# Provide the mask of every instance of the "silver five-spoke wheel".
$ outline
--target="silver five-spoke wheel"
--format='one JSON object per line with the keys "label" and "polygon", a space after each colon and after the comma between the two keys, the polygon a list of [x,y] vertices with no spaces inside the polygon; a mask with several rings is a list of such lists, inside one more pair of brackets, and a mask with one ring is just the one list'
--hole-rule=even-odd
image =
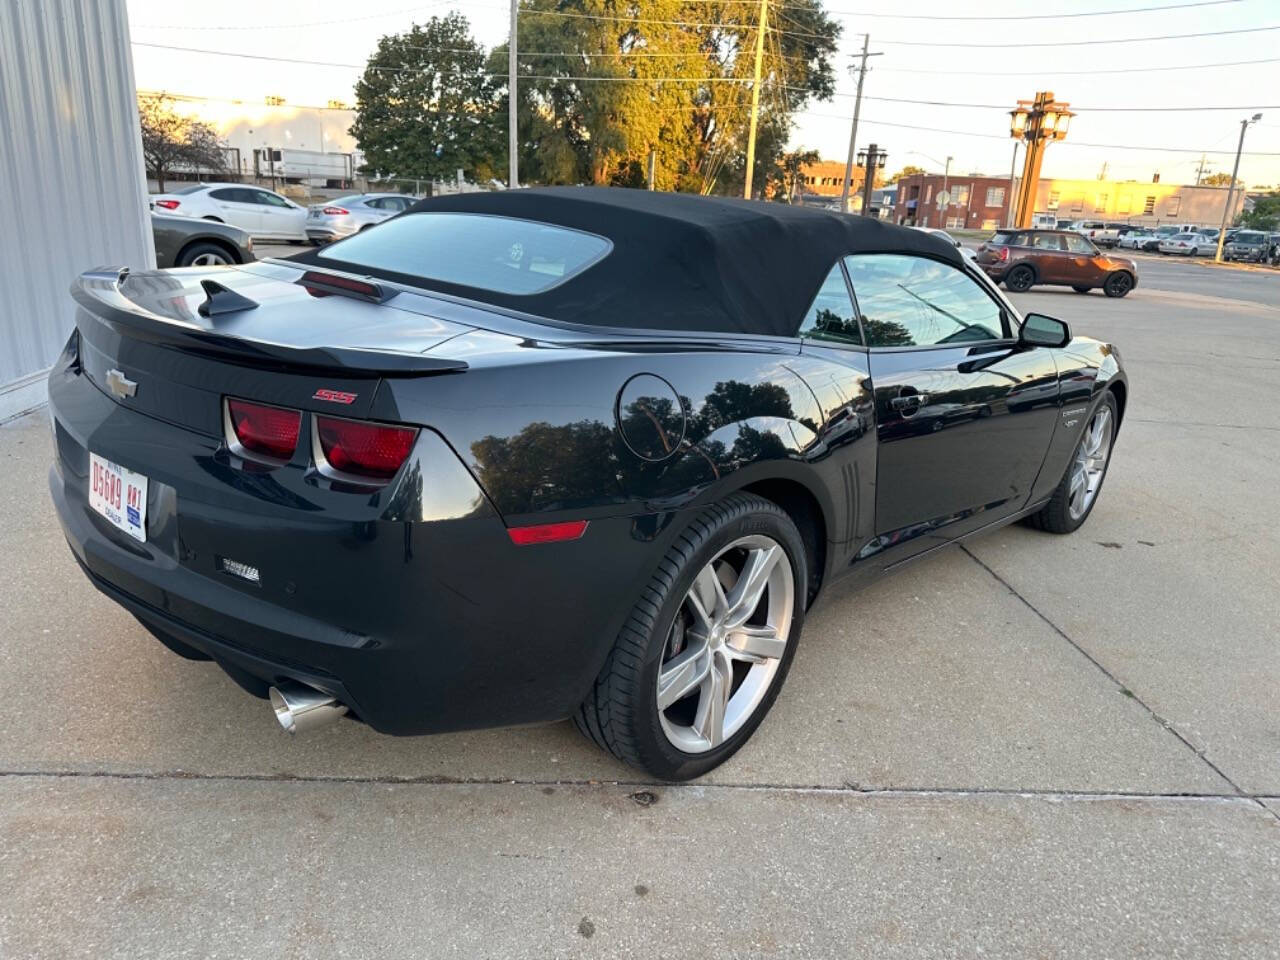
{"label": "silver five-spoke wheel", "polygon": [[200,254],[191,259],[191,266],[213,266],[228,265],[232,262],[229,256],[220,252],[209,251]]}
{"label": "silver five-spoke wheel", "polygon": [[671,744],[688,754],[713,750],[740,729],[750,718],[764,698],[786,650],[796,593],[792,566],[782,545],[766,535],[751,535],[733,541],[703,567],[686,594],[669,633],[657,679],[657,702],[662,728]]}
{"label": "silver five-spoke wheel", "polygon": [[1087,426],[1074,458],[1068,492],[1068,509],[1072,520],[1078,520],[1087,513],[1101,485],[1111,448],[1113,429],[1112,413],[1109,405],[1103,404],[1097,410]]}

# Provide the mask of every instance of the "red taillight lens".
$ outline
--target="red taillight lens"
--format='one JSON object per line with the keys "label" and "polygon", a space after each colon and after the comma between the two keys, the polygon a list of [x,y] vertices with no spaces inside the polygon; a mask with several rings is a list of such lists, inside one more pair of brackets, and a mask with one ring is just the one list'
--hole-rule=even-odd
{"label": "red taillight lens", "polygon": [[1008,247],[999,247],[998,250],[998,256],[1000,261],[1007,261],[1009,258],[1009,251]]}
{"label": "red taillight lens", "polygon": [[175,200],[165,199],[163,200],[157,200],[156,205],[164,208],[170,210],[176,209],[180,206],[180,202]]}
{"label": "red taillight lens", "polygon": [[290,460],[296,448],[300,431],[301,413],[297,411],[274,407],[228,398],[227,406],[233,432],[237,440],[245,450],[280,460]]}
{"label": "red taillight lens", "polygon": [[580,539],[587,529],[588,520],[566,522],[520,527],[508,527],[508,535],[515,545],[527,545]]}
{"label": "red taillight lens", "polygon": [[384,481],[393,477],[408,456],[417,434],[417,429],[317,416],[316,425],[319,444],[324,457],[333,469],[345,474]]}
{"label": "red taillight lens", "polygon": [[332,206],[327,206],[322,209],[322,213],[326,215],[345,215],[350,214],[348,210],[340,207]]}

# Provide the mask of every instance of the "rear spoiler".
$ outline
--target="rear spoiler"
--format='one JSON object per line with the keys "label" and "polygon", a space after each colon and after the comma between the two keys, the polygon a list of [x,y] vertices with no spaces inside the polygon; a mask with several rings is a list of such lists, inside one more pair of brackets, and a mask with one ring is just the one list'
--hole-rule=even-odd
{"label": "rear spoiler", "polygon": [[218,316],[202,317],[194,313],[188,322],[154,314],[129,298],[121,289],[129,279],[128,267],[103,267],[84,273],[71,284],[70,292],[74,300],[103,325],[128,338],[182,349],[203,356],[259,367],[286,367],[290,370],[321,373],[412,377],[464,371],[469,367],[465,361],[430,356],[423,354],[341,347],[299,347],[236,336],[217,329]]}

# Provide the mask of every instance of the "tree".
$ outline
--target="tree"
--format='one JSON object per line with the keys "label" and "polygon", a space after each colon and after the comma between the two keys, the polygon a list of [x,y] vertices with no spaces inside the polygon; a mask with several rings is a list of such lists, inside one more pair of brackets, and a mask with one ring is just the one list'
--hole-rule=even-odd
{"label": "tree", "polygon": [[1265,196],[1257,197],[1254,201],[1253,209],[1243,214],[1239,219],[1240,225],[1253,229],[1272,231],[1280,229],[1280,191]]}
{"label": "tree", "polygon": [[174,99],[165,93],[138,97],[138,106],[145,168],[155,174],[159,191],[164,192],[166,175],[178,167],[204,168],[213,171],[223,171],[226,165],[225,146],[213,128],[203,122],[180,115],[172,109]]}
{"label": "tree", "polygon": [[[644,185],[649,152],[654,151],[656,188],[712,192],[741,192],[758,10],[752,4],[719,0],[652,0],[624,7],[611,0],[521,0],[518,112],[522,177],[530,182]],[[772,10],[765,45],[757,138],[755,182],[765,192],[791,131],[790,116],[815,96],[828,100],[834,91],[833,59],[840,27],[821,10],[819,0],[799,0]],[[489,69],[506,75],[507,51],[505,46],[494,49]]]}
{"label": "tree", "polygon": [[770,174],[771,181],[776,181],[783,197],[789,203],[793,202],[803,180],[803,167],[818,162],[820,156],[817,150],[798,150],[784,153],[778,158],[774,169]]}
{"label": "tree", "polygon": [[902,179],[914,175],[927,173],[924,169],[920,167],[912,165],[906,165],[900,170],[889,177],[885,182],[889,184],[896,184]]}
{"label": "tree", "polygon": [[[1202,177],[1199,184],[1203,186],[1220,187],[1230,186],[1232,179],[1231,174],[1224,172],[1215,172]],[[1243,181],[1237,183],[1237,188],[1243,188]]]}
{"label": "tree", "polygon": [[495,116],[500,85],[487,74],[484,49],[472,38],[468,19],[455,12],[415,25],[407,32],[382,37],[355,87],[357,117],[349,131],[365,155],[366,170],[390,176],[430,179],[452,178],[459,168],[478,182],[496,176],[506,165],[505,141]]}

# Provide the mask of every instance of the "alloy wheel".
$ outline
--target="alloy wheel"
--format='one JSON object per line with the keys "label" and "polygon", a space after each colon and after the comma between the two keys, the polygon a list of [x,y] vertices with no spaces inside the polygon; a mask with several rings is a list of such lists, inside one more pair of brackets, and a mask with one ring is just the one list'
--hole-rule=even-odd
{"label": "alloy wheel", "polygon": [[763,701],[786,652],[796,593],[792,566],[784,547],[769,536],[751,535],[730,543],[700,570],[684,598],[668,634],[657,678],[657,705],[662,728],[671,745],[687,753],[704,753],[717,747],[743,727]]}
{"label": "alloy wheel", "polygon": [[210,266],[227,265],[231,263],[230,258],[224,254],[213,252],[206,252],[198,255],[191,260],[190,266]]}
{"label": "alloy wheel", "polygon": [[1072,520],[1080,520],[1089,510],[1101,485],[1111,448],[1113,426],[1111,408],[1104,403],[1097,410],[1087,426],[1075,455],[1068,492],[1068,509]]}

